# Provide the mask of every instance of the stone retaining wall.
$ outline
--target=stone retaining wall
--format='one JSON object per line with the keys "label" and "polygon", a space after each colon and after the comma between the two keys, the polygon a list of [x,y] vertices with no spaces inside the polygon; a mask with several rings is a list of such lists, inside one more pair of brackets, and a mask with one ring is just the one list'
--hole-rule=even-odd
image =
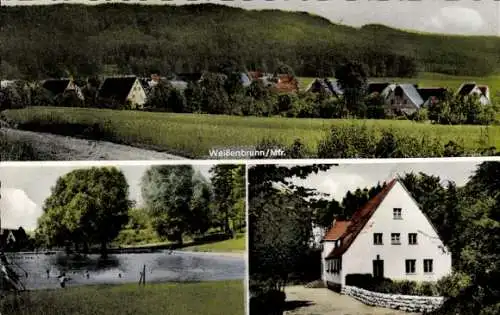
{"label": "stone retaining wall", "polygon": [[350,286],[343,286],[341,290],[342,294],[348,295],[360,301],[365,304],[372,306],[382,307],[401,310],[409,312],[418,312],[420,313],[432,311],[438,309],[444,303],[444,298],[442,297],[417,296],[407,295],[391,294],[379,293],[370,291],[356,287]]}

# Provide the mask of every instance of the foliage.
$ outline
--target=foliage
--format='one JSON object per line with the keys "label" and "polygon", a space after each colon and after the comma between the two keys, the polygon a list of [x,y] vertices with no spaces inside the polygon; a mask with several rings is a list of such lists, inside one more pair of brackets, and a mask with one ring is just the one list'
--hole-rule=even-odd
{"label": "foliage", "polygon": [[249,207],[248,211],[249,221],[249,255],[250,277],[253,281],[250,288],[252,293],[264,298],[262,295],[270,294],[276,290],[281,291],[292,274],[297,271],[297,265],[301,263],[304,256],[310,251],[309,246],[313,216],[313,211],[306,201],[306,198],[315,196],[314,192],[303,187],[293,185],[290,181],[293,177],[305,178],[310,174],[329,169],[331,165],[288,166],[266,165],[257,165],[250,168],[248,172]]}
{"label": "foliage", "polygon": [[468,124],[487,125],[495,121],[495,105],[484,105],[480,103],[479,96],[475,95],[465,97],[460,95],[453,95],[451,91],[447,92],[443,100],[434,102],[429,105],[428,112],[428,116],[431,121],[441,124],[449,124],[453,125],[460,124]]}
{"label": "foliage", "polygon": [[82,249],[86,251],[90,245],[97,244],[101,245],[101,254],[106,255],[107,244],[115,238],[128,220],[128,213],[131,203],[128,199],[128,192],[129,186],[123,173],[114,167],[91,168],[74,170],[59,178],[50,195],[45,201],[43,209],[44,213],[40,218],[37,230],[37,239],[43,240],[46,246],[64,246],[68,248],[74,246],[76,250]]}
{"label": "foliage", "polygon": [[190,228],[195,219],[204,221],[205,218],[194,218],[190,204],[193,197],[193,181],[194,171],[192,167],[187,165],[165,166],[153,166],[147,170],[143,176],[141,188],[142,196],[150,215],[153,219],[153,223],[158,235],[167,237],[168,239],[182,244],[184,235],[190,232]]}
{"label": "foliage", "polygon": [[230,59],[240,68],[257,69],[272,72],[286,64],[293,69],[296,75],[307,76],[331,75],[334,68],[344,60],[354,57],[364,63],[370,76],[412,76],[419,70],[453,74],[484,76],[499,71],[498,55],[500,41],[494,37],[481,37],[447,36],[436,34],[424,34],[393,29],[384,26],[368,25],[358,28],[335,24],[321,17],[297,12],[288,12],[272,10],[252,11],[210,4],[154,7],[139,5],[108,4],[96,6],[73,5],[5,7],[0,14],[2,33],[0,37],[0,54],[3,58],[0,64],[0,72],[10,77],[64,77],[68,72],[77,75],[90,75],[115,69],[123,73],[149,74],[154,71],[162,73],[200,71],[219,68]]}
{"label": "foliage", "polygon": [[386,278],[376,278],[371,275],[373,274],[348,274],[346,277],[346,285],[356,287],[375,292],[390,294],[415,295],[416,296],[438,296],[439,294],[438,286],[432,282],[402,281],[396,281]]}
{"label": "foliage", "polygon": [[214,165],[210,171],[212,175],[211,181],[214,188],[214,208],[216,211],[213,215],[215,225],[219,226],[227,233],[232,234],[234,231],[239,230],[246,226],[245,213],[245,169],[243,165]]}

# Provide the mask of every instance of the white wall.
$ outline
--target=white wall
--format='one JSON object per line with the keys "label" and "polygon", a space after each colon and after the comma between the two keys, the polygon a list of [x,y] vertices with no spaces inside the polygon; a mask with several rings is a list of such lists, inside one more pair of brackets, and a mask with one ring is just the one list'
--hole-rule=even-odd
{"label": "white wall", "polygon": [[[402,97],[397,97],[394,90],[392,90],[389,94],[386,100],[386,104],[391,108],[394,109],[398,109],[410,114],[416,111],[417,111],[418,107],[403,91],[403,93]],[[394,104],[391,104],[392,100],[394,100]],[[406,101],[406,104],[403,103]]]}
{"label": "white wall", "polygon": [[[381,260],[384,260],[384,277],[396,280],[431,281],[436,281],[451,272],[451,252],[444,253],[440,247],[443,245],[438,236],[424,215],[413,201],[409,194],[398,181],[385,198],[343,257],[342,271],[344,275],[355,273],[373,273],[373,262],[379,254]],[[411,275],[406,274],[405,259],[416,259],[416,273]],[[423,264],[423,259],[433,259],[433,273],[424,275]],[[373,233],[383,233],[383,245],[373,245]],[[401,245],[391,245],[391,233],[401,233]],[[402,220],[393,220],[393,208],[402,208]],[[408,245],[408,233],[417,233],[417,245]],[[341,283],[345,285],[345,276]]]}
{"label": "white wall", "polygon": [[131,103],[133,107],[135,107],[142,108],[143,106],[146,102],[146,94],[142,86],[138,80],[136,80],[127,98]]}
{"label": "white wall", "polygon": [[336,283],[340,284],[341,282],[341,276],[342,272],[338,273],[331,273],[326,271],[328,266],[329,261],[325,261],[325,257],[332,251],[335,246],[335,242],[333,241],[324,241],[323,244],[323,248],[321,257],[322,267],[322,279],[325,283],[325,285],[327,281]]}
{"label": "white wall", "polygon": [[479,88],[477,85],[470,93],[471,94],[477,94],[479,97],[479,102],[483,105],[488,105],[489,103],[489,98],[485,96]]}

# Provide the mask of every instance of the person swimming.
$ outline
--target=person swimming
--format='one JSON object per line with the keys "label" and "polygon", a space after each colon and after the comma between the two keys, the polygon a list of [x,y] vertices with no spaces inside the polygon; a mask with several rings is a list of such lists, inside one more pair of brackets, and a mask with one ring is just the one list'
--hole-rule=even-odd
{"label": "person swimming", "polygon": [[70,280],[70,278],[66,277],[66,273],[64,272],[63,271],[59,277],[58,277],[60,284],[61,288],[65,288],[66,284],[66,282]]}

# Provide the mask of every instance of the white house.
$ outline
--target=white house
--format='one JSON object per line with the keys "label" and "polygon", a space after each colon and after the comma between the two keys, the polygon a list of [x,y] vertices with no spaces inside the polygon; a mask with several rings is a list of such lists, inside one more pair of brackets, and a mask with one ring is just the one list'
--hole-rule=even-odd
{"label": "white house", "polygon": [[356,212],[349,221],[336,221],[323,239],[322,260],[322,279],[327,285],[338,286],[345,285],[346,274],[371,274],[376,277],[382,277],[397,280],[426,281],[436,281],[451,273],[451,254],[440,239],[436,230],[411,195],[400,181],[396,179],[386,185],[382,191]]}
{"label": "white house", "polygon": [[479,98],[479,102],[484,105],[490,104],[490,96],[489,87],[486,85],[478,85],[473,82],[469,82],[471,83],[463,83],[459,88],[457,91],[457,94],[462,96],[466,96],[477,95]]}
{"label": "white house", "polygon": [[424,103],[424,101],[419,93],[417,89],[418,87],[412,84],[391,84],[382,91],[381,95],[385,98],[387,105],[389,105],[391,109],[400,111],[406,114],[411,114],[417,111]]}
{"label": "white house", "polygon": [[143,108],[147,100],[147,95],[143,86],[137,77],[133,76],[125,76],[121,77],[110,77],[105,79],[99,90],[99,97],[105,99],[110,99],[122,104],[129,103],[132,108]]}

